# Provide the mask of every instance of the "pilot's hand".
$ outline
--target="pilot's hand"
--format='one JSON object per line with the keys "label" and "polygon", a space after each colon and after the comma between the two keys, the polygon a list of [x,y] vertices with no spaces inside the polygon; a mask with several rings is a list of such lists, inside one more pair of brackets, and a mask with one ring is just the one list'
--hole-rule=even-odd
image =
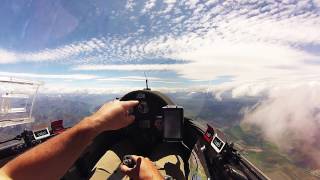
{"label": "pilot's hand", "polygon": [[135,180],[164,180],[163,176],[160,173],[154,165],[153,162],[146,158],[139,156],[132,155],[132,158],[136,165],[134,168],[130,168],[123,164],[120,165],[120,171],[127,175],[132,179]]}
{"label": "pilot's hand", "polygon": [[102,132],[108,130],[116,130],[127,126],[133,122],[135,118],[133,115],[129,115],[128,111],[134,107],[140,102],[138,101],[120,101],[116,100],[105,104],[95,113],[87,118],[86,121],[88,121],[89,125],[94,127],[97,131]]}

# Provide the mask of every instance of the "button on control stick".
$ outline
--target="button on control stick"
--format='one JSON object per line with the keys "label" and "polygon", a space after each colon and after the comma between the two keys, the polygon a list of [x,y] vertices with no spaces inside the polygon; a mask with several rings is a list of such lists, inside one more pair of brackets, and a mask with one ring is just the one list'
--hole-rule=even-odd
{"label": "button on control stick", "polygon": [[136,165],[136,164],[131,155],[125,155],[123,158],[123,162],[122,163],[128,167],[130,168],[134,168]]}

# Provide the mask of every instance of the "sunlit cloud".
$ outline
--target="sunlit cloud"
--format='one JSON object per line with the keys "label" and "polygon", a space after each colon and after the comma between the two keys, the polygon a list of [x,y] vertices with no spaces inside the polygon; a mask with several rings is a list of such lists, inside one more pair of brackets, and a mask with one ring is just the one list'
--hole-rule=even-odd
{"label": "sunlit cloud", "polygon": [[150,1],[146,1],[144,7],[141,12],[144,13],[148,12],[155,6],[156,0],[148,0]]}
{"label": "sunlit cloud", "polygon": [[158,83],[175,84],[179,84],[182,82],[171,81],[173,80],[164,79],[157,77],[146,77],[148,78],[141,76],[126,76],[128,77],[124,77],[108,78],[100,78],[96,80],[100,81],[104,81],[121,82],[125,81],[128,82],[143,82],[147,79],[152,82],[154,83]]}
{"label": "sunlit cloud", "polygon": [[[109,78],[104,78],[98,79],[96,80],[105,81],[128,81],[126,80],[131,81],[145,81],[146,79],[146,77],[140,76],[128,76],[126,77]],[[161,78],[155,77],[148,77],[149,80],[161,80]]]}
{"label": "sunlit cloud", "polygon": [[[156,0],[146,1],[142,10],[146,8],[149,10],[144,12],[152,15],[162,13],[167,15],[156,18],[151,18],[153,22],[151,31],[157,35],[153,37],[146,36],[144,33],[149,27],[142,24],[138,31],[134,33],[126,34],[122,36],[109,36],[89,39],[89,40],[77,42],[55,48],[42,50],[31,52],[18,52],[2,49],[0,52],[0,63],[33,62],[42,62],[44,61],[75,64],[88,64],[122,62],[131,62],[137,59],[160,57],[165,58],[179,52],[190,52],[202,48],[203,42],[212,44],[213,47],[218,46],[220,42],[227,43],[244,44],[253,42],[263,44],[274,45],[274,49],[279,45],[297,50],[296,46],[302,44],[319,44],[320,40],[320,34],[318,29],[320,29],[319,16],[316,10],[309,10],[312,3],[317,4],[317,2],[305,1],[299,1],[295,3],[279,3],[274,1],[264,4],[258,1],[252,2],[240,1],[226,2],[209,1],[205,4],[195,1],[164,1],[160,9],[155,7]],[[140,9],[133,9],[134,2],[128,1],[127,6],[136,12]],[[184,8],[188,8],[188,13],[181,13]],[[261,53],[260,56],[263,57],[268,53]],[[213,54],[216,51],[212,49]],[[255,52],[254,48],[251,52]]]}
{"label": "sunlit cloud", "polygon": [[4,50],[0,49],[0,64],[11,63],[13,63],[17,61],[17,59],[14,53]]}
{"label": "sunlit cloud", "polygon": [[71,58],[78,55],[82,53],[89,53],[95,50],[98,50],[104,47],[105,45],[102,41],[95,38],[91,39],[91,40],[72,44],[63,46],[55,49],[47,49],[36,52],[25,52],[19,53],[17,52],[0,49],[0,64],[14,63],[19,62],[44,62],[46,61],[61,62],[67,58]]}
{"label": "sunlit cloud", "polygon": [[125,8],[128,10],[133,11],[134,5],[135,7],[135,3],[134,0],[128,0],[126,3]]}
{"label": "sunlit cloud", "polygon": [[282,150],[286,152],[290,152],[294,151],[297,157],[304,160],[304,162],[308,163],[309,167],[318,168],[320,167],[320,149],[318,145],[318,140],[320,136],[320,114],[319,110],[320,104],[320,97],[318,93],[320,86],[319,82],[314,82],[312,83],[302,83],[299,85],[283,87],[279,86],[269,89],[268,98],[259,103],[254,108],[246,110],[243,123],[253,125],[260,128],[265,138],[274,143]]}
{"label": "sunlit cloud", "polygon": [[[319,57],[309,52],[303,47],[307,45],[320,45],[320,22],[318,1],[289,1],[285,2],[271,1],[264,3],[260,1],[208,1],[204,2],[183,0],[179,1],[170,0],[162,1],[149,0],[143,2],[139,5],[135,2],[130,0],[122,7],[129,10],[128,15],[135,23],[134,27],[137,31],[118,36],[109,34],[60,46],[59,47],[30,52],[18,52],[4,49],[0,49],[0,63],[4,64],[13,63],[38,62],[65,63],[70,65],[73,71],[163,71],[172,71],[180,77],[194,81],[198,80],[209,81],[221,76],[232,76],[232,83],[236,86],[250,82],[258,83],[267,79],[270,83],[277,81],[292,81],[319,80],[319,73],[316,65],[305,62],[320,62]],[[138,20],[141,14],[147,14],[147,20],[150,24],[144,24]],[[170,59],[183,62],[162,63],[160,59]],[[117,9],[111,14],[112,18],[121,18],[117,16]],[[151,61],[158,58],[160,62]]]}
{"label": "sunlit cloud", "polygon": [[99,76],[94,75],[80,74],[44,74],[26,73],[18,73],[4,72],[0,72],[0,76],[13,77],[27,78],[52,79],[59,79],[82,80],[86,80],[95,79]]}
{"label": "sunlit cloud", "polygon": [[116,71],[158,71],[173,70],[179,65],[171,64],[133,64],[115,65],[108,65],[98,64],[96,65],[82,65],[76,66],[71,70],[80,70],[99,71],[109,70]]}
{"label": "sunlit cloud", "polygon": [[[94,87],[78,86],[76,87],[67,82],[65,83],[52,83],[44,84],[44,86],[41,86],[40,92],[46,94],[96,94],[125,94],[131,91],[142,89],[142,87],[140,86],[131,86],[129,87],[124,85],[118,84],[119,85],[114,85],[111,87]],[[187,90],[184,88],[169,88],[164,86],[162,87],[157,87],[156,91],[160,91],[164,93],[185,92]],[[205,88],[195,88],[196,91],[205,91]]]}
{"label": "sunlit cloud", "polygon": [[[312,60],[317,62],[320,58],[301,49],[298,45],[315,44],[320,44],[320,34],[318,30],[320,28],[319,17],[315,11],[302,11],[310,4],[298,2],[294,7],[288,4],[270,3],[262,7],[253,4],[244,2],[234,4],[211,2],[216,5],[209,10],[195,3],[186,2],[185,5],[193,9],[195,16],[186,19],[182,23],[187,25],[187,30],[184,34],[179,36],[173,35],[163,35],[148,41],[143,41],[139,44],[132,46],[136,53],[129,53],[133,59],[139,57],[149,58],[152,54],[157,57],[170,58],[190,62],[185,64],[152,64],[148,65],[142,64],[138,65],[134,64],[116,65],[106,65],[100,64],[78,65],[73,68],[73,70],[110,70],[131,71],[138,70],[145,71],[149,70],[154,71],[174,71],[181,77],[193,80],[211,80],[219,76],[229,75],[235,77],[233,80],[235,85],[251,81],[263,81],[267,78],[269,82],[276,81],[290,81],[296,79],[296,81],[304,81],[308,75],[313,74],[312,80],[317,80],[319,75],[316,67],[305,64],[305,60]],[[232,6],[236,9],[241,9],[241,11],[230,11],[228,6]],[[286,9],[276,7],[278,6],[287,7]],[[174,26],[174,30],[180,29]]]}

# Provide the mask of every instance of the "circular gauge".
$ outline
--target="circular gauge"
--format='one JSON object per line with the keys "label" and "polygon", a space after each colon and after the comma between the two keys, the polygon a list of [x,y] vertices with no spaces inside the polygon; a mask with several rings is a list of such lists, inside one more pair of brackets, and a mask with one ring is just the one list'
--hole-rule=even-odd
{"label": "circular gauge", "polygon": [[147,103],[145,101],[141,101],[143,102],[140,102],[137,108],[139,113],[144,114],[148,113],[149,112],[149,108]]}

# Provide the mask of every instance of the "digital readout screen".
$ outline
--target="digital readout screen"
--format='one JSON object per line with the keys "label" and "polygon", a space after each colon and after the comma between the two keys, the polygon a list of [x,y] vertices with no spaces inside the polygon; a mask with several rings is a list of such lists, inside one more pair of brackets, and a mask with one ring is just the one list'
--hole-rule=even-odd
{"label": "digital readout screen", "polygon": [[181,128],[182,123],[181,111],[180,109],[174,109],[172,110],[166,110],[164,113],[164,136],[165,138],[178,139],[182,138]]}
{"label": "digital readout screen", "polygon": [[35,131],[34,133],[35,137],[41,137],[49,134],[50,133],[46,130],[48,129],[42,129],[44,130]]}
{"label": "digital readout screen", "polygon": [[221,150],[223,146],[223,142],[217,137],[216,136],[213,140],[213,144],[220,150]]}

